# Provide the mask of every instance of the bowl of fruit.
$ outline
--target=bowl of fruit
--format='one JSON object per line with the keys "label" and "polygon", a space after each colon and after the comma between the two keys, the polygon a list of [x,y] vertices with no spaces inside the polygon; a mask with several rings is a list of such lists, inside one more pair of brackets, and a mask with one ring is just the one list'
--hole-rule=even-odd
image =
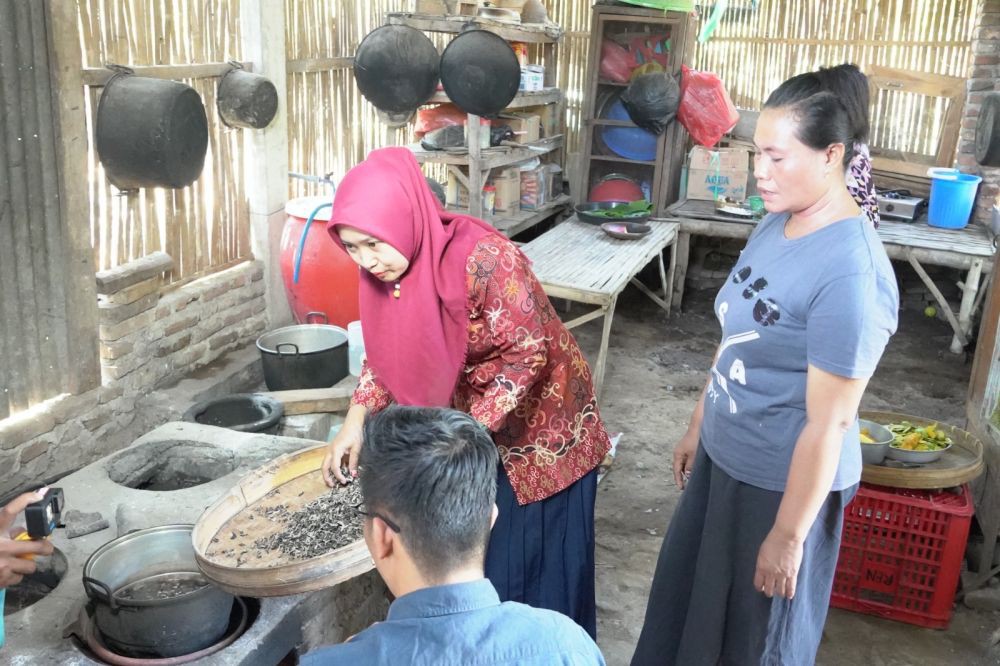
{"label": "bowl of fruit", "polygon": [[890,445],[894,438],[893,433],[884,426],[865,419],[859,419],[862,459],[864,464],[881,464],[888,454]]}
{"label": "bowl of fruit", "polygon": [[924,426],[917,426],[907,421],[886,426],[893,435],[893,441],[889,444],[888,458],[902,462],[922,464],[937,461],[952,445],[952,440],[946,433],[935,424]]}

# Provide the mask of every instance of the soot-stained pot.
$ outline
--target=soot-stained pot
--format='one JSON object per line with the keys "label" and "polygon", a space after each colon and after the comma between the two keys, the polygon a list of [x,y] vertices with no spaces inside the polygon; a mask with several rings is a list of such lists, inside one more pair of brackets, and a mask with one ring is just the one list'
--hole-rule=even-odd
{"label": "soot-stained pot", "polygon": [[96,150],[110,182],[119,189],[126,190],[150,187],[183,188],[197,180],[203,168],[208,144],[207,118],[201,97],[193,88],[178,82],[117,73],[105,85],[98,104],[95,135]]}
{"label": "soot-stained pot", "polygon": [[217,110],[224,123],[231,127],[251,129],[262,129],[268,126],[277,114],[278,104],[278,95],[274,84],[264,76],[245,71],[241,68],[235,67],[225,74],[220,80],[217,93]]}
{"label": "soot-stained pot", "polygon": [[508,106],[518,92],[521,74],[520,64],[514,51],[503,38],[484,30],[475,29],[462,32],[451,41],[441,56],[440,73],[442,84],[450,100],[465,112],[482,116],[494,116]]}
{"label": "soot-stained pot", "polygon": [[423,32],[407,26],[386,25],[376,29],[367,35],[359,45],[355,55],[353,69],[356,82],[363,96],[378,109],[389,114],[411,113],[430,99],[436,90],[439,78],[440,57],[434,44]]}

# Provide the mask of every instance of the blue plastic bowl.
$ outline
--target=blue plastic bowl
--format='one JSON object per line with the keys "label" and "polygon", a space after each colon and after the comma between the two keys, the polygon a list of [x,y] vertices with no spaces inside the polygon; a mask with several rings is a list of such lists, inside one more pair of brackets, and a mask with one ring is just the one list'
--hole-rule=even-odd
{"label": "blue plastic bowl", "polygon": [[[637,127],[616,127],[602,126],[601,131],[601,137],[604,143],[609,149],[622,158],[640,161],[652,161],[656,159],[657,147],[657,135]],[[631,121],[626,109],[620,99],[612,104],[605,115],[605,119],[614,120]]]}

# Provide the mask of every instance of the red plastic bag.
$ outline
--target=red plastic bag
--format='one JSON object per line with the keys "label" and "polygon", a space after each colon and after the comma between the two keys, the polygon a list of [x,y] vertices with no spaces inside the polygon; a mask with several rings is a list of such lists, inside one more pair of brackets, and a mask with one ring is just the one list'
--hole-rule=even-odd
{"label": "red plastic bag", "polygon": [[418,110],[414,131],[416,137],[421,138],[428,132],[448,126],[466,124],[467,114],[453,104],[447,103],[431,107],[422,108]]}
{"label": "red plastic bag", "polygon": [[681,99],[677,115],[677,119],[688,131],[695,142],[706,147],[713,147],[724,134],[733,128],[739,119],[739,115],[722,82],[715,74],[693,70],[682,64]]}
{"label": "red plastic bag", "polygon": [[637,65],[634,58],[627,49],[608,39],[604,39],[602,43],[599,71],[600,78],[607,81],[622,83],[628,83],[632,71]]}

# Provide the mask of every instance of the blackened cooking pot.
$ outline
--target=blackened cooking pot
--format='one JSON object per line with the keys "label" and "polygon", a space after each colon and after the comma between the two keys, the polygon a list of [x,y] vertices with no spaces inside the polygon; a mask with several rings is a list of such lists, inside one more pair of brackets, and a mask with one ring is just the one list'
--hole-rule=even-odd
{"label": "blackened cooking pot", "polygon": [[192,544],[192,525],[166,525],[130,533],[107,543],[94,552],[86,562],[83,572],[84,587],[94,611],[94,620],[108,646],[118,653],[159,657],[174,657],[193,653],[213,644],[225,633],[229,623],[234,597],[209,583],[200,573]]}
{"label": "blackened cooking pot", "polygon": [[305,324],[284,327],[264,334],[257,339],[257,346],[261,353],[265,383],[270,391],[331,387],[348,375],[348,331],[338,326],[315,324]]}
{"label": "blackened cooking pot", "polygon": [[202,172],[208,144],[207,115],[200,95],[191,87],[178,82],[117,73],[105,84],[98,107],[95,134],[96,149],[109,181],[121,190],[150,187],[183,188],[194,182]]}

